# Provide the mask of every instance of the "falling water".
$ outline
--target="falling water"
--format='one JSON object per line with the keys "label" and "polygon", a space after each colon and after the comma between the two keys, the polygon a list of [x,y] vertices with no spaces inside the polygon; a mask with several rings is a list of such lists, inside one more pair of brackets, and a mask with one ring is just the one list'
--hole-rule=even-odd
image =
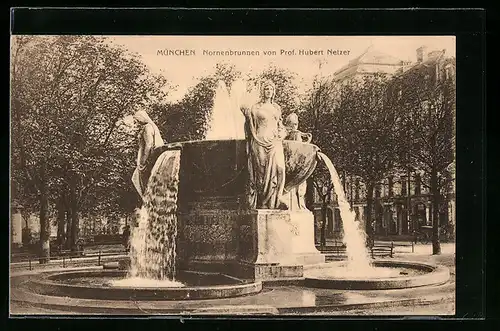
{"label": "falling water", "polygon": [[177,196],[179,176],[180,151],[165,151],[157,160],[151,172],[151,176],[146,191],[142,208],[138,210],[138,226],[133,227],[130,239],[131,247],[130,252],[131,262],[128,277],[113,284],[115,286],[135,286],[144,287],[153,286],[176,287],[184,285],[175,281],[176,269],[176,263],[177,211]]}
{"label": "falling water", "polygon": [[338,200],[339,207],[344,229],[344,242],[346,246],[346,251],[348,259],[348,268],[354,270],[365,270],[370,267],[369,256],[366,244],[366,239],[364,231],[358,227],[359,223],[355,221],[355,215],[346,199],[345,194],[342,188],[339,176],[331,160],[324,153],[319,153],[319,155],[329,170],[331,178]]}
{"label": "falling water", "polygon": [[354,221],[356,216],[345,196],[338,173],[330,159],[324,153],[318,153],[321,159],[323,160],[329,171],[336,195],[337,195],[341,218],[343,223],[344,233],[343,241],[346,246],[347,260],[346,270],[341,271],[343,276],[355,277],[378,276],[389,276],[393,272],[387,268],[381,268],[373,267],[370,262],[369,253],[366,244],[366,238],[365,231],[359,227],[359,222]]}

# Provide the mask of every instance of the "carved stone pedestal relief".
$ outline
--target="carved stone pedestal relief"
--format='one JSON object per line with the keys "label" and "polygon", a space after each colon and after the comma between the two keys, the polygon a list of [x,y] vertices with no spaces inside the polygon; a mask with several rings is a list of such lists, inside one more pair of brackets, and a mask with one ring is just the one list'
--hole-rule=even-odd
{"label": "carved stone pedestal relief", "polygon": [[181,268],[186,268],[227,273],[242,278],[262,280],[303,277],[303,265],[325,263],[325,257],[315,248],[313,230],[314,232],[313,214],[308,211],[259,210],[241,211],[226,209],[217,211],[211,210],[194,210],[188,214],[180,215],[180,223],[178,247],[178,257]]}
{"label": "carved stone pedestal relief", "polygon": [[325,262],[325,257],[315,248],[313,230],[314,232],[313,214],[308,211],[253,210],[248,212],[240,218],[239,233],[239,242],[237,262],[250,277],[264,280],[271,279],[303,276],[303,265],[321,263]]}

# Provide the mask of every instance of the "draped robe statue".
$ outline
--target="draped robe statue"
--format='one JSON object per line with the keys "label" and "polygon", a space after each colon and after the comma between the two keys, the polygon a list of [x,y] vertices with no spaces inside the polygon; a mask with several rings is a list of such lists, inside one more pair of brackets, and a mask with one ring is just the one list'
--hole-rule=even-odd
{"label": "draped robe statue", "polygon": [[137,158],[137,165],[132,177],[132,182],[142,198],[146,189],[150,171],[154,164],[154,160],[150,157],[155,149],[164,145],[164,141],[158,128],[145,111],[140,110],[135,113],[133,117],[136,122],[138,122],[141,127],[138,137],[138,142],[139,146]]}
{"label": "draped robe statue", "polygon": [[281,108],[273,102],[275,87],[272,82],[267,82],[262,85],[263,91],[263,95],[262,100],[248,109],[244,107],[241,109],[245,116],[245,131],[247,147],[248,163],[248,172],[247,201],[250,209],[288,209],[282,200],[285,186],[285,160],[283,146],[283,140],[286,134],[282,123],[281,112]]}

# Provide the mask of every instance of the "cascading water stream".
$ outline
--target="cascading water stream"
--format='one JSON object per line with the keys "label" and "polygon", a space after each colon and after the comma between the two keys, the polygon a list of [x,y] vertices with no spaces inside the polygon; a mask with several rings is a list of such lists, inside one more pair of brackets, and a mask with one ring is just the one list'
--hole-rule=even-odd
{"label": "cascading water stream", "polygon": [[344,242],[346,246],[346,251],[348,259],[348,269],[362,272],[367,269],[371,268],[369,258],[369,254],[366,245],[366,237],[364,231],[358,227],[359,223],[355,221],[355,215],[346,199],[345,194],[342,188],[341,181],[337,172],[331,160],[324,153],[318,153],[319,157],[322,159],[329,171],[337,197],[344,230]]}
{"label": "cascading water stream", "polygon": [[138,226],[132,228],[130,240],[131,246],[130,252],[131,264],[127,278],[113,282],[113,286],[156,287],[179,287],[184,285],[175,281],[176,271],[177,204],[177,197],[179,177],[180,153],[179,149],[162,152],[151,172],[151,176],[144,197],[143,207],[138,211]]}
{"label": "cascading water stream", "polygon": [[341,217],[343,223],[344,235],[343,241],[346,246],[347,261],[346,270],[341,270],[339,274],[346,277],[360,277],[377,276],[382,277],[394,274],[393,270],[385,268],[379,268],[371,266],[368,249],[366,245],[366,238],[365,231],[359,228],[359,223],[355,219],[356,215],[351,209],[351,207],[345,196],[339,176],[331,160],[324,154],[319,151],[318,155],[328,168],[337,198]]}

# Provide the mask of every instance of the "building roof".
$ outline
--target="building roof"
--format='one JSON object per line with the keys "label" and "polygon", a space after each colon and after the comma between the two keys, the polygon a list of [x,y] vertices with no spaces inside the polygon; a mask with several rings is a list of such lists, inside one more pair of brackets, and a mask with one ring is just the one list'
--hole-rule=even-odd
{"label": "building roof", "polygon": [[403,69],[403,68],[399,69],[395,74],[400,75],[411,71],[420,69],[421,68],[433,66],[444,58],[445,54],[445,50],[444,49],[442,50],[436,50],[428,52],[427,59],[421,62],[417,62],[410,66]]}
{"label": "building roof", "polygon": [[399,66],[403,64],[403,61],[397,58],[377,50],[370,46],[359,56],[351,61],[347,64],[335,72],[334,75],[337,78],[345,77],[346,76],[350,76],[356,73],[367,72],[367,70],[362,68],[360,65],[365,64],[380,65]]}

